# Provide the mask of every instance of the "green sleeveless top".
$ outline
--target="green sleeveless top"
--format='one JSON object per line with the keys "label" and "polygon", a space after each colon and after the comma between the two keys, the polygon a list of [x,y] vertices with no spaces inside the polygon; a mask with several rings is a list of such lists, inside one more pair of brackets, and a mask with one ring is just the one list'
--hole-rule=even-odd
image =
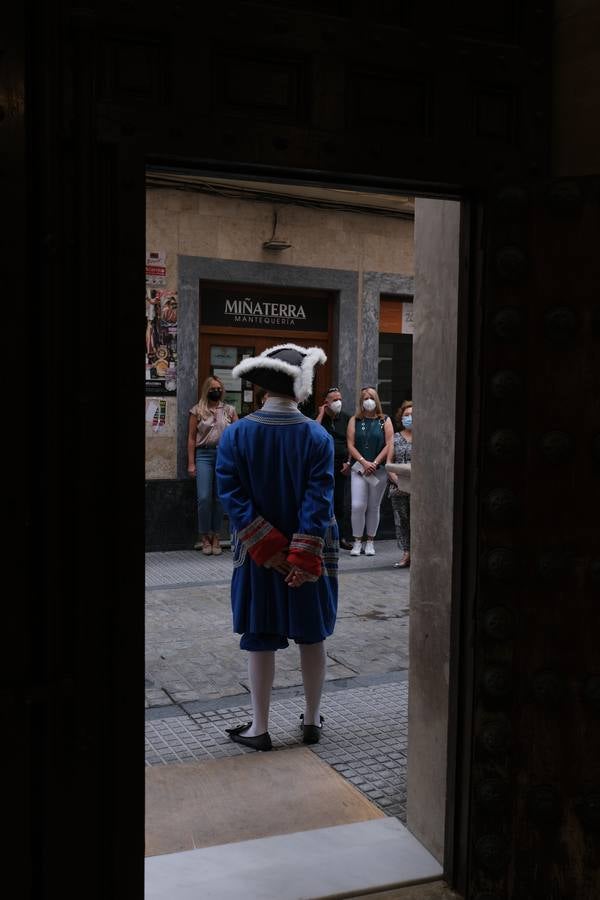
{"label": "green sleeveless top", "polygon": [[[387,416],[382,419],[377,417],[373,419],[356,417],[355,422],[355,446],[358,451],[366,460],[373,461],[383,448],[386,442],[384,429]],[[383,462],[377,466],[380,467],[386,464]]]}

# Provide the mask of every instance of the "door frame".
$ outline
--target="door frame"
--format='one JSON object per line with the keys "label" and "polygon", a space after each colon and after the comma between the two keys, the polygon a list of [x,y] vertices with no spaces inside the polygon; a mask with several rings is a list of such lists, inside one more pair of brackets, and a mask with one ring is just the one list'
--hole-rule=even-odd
{"label": "door frame", "polygon": [[[456,189],[419,190],[404,183],[400,184],[381,179],[331,179],[326,176],[306,178],[306,173],[287,170],[280,175],[270,168],[267,180],[328,187],[339,187],[359,193],[383,192],[413,195],[427,199],[455,200],[461,203],[460,229],[458,313],[459,339],[457,344],[456,403],[455,484],[453,518],[453,574],[451,592],[450,678],[447,735],[448,739],[443,863],[445,880],[456,886],[466,883],[469,858],[468,829],[470,790],[470,770],[464,756],[472,741],[472,721],[470,712],[474,693],[472,646],[469,642],[470,596],[462,604],[464,585],[475,584],[475,553],[467,557],[464,551],[466,533],[472,537],[476,526],[476,500],[473,483],[466,485],[463,475],[466,465],[465,453],[476,454],[478,423],[471,425],[472,433],[467,436],[467,398],[478,409],[479,398],[470,395],[479,383],[470,384],[467,379],[473,377],[472,361],[479,358],[481,342],[481,323],[474,308],[479,300],[480,282],[474,275],[481,262],[479,253],[470,258],[471,247],[480,247],[472,241],[473,210],[479,208],[472,198]],[[236,167],[234,171],[218,171],[213,165],[208,172],[200,162],[196,168],[198,174],[256,180],[258,170],[266,178],[263,167]],[[199,281],[223,281],[202,275]],[[182,281],[189,284],[189,275],[185,274]]]}

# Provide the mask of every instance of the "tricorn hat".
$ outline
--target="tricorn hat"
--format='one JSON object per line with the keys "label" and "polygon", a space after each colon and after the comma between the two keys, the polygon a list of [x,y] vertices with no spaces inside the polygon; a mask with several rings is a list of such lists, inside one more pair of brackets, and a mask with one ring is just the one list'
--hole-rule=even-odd
{"label": "tricorn hat", "polygon": [[311,393],[315,366],[326,362],[327,358],[322,349],[318,347],[307,348],[290,343],[269,348],[256,357],[245,358],[232,370],[233,378],[243,378],[272,392],[295,398],[299,402],[305,401]]}

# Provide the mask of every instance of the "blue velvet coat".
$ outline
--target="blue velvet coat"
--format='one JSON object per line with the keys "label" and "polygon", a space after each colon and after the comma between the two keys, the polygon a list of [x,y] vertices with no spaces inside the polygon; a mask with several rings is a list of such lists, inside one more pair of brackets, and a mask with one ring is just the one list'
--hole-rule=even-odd
{"label": "blue velvet coat", "polygon": [[[332,438],[319,424],[296,411],[276,412],[261,410],[247,416],[227,428],[221,437],[218,448],[216,470],[219,495],[230,522],[232,533],[233,571],[231,593],[234,632],[242,634],[269,634],[311,643],[322,640],[333,632],[337,609],[337,567],[339,548],[337,524],[333,515],[334,459]],[[323,539],[323,573],[315,582],[308,582],[297,588],[288,588],[281,574],[254,562],[239,534],[260,516],[291,540],[294,534],[310,535]]]}

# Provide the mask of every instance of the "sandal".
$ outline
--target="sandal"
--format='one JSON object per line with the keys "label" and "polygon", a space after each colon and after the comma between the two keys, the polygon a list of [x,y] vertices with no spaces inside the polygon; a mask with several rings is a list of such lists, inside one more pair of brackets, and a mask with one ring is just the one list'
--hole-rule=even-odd
{"label": "sandal", "polygon": [[225,729],[232,741],[248,747],[255,750],[264,752],[272,750],[272,744],[269,731],[257,736],[245,736],[240,733],[251,726],[253,722],[248,722],[241,725]]}
{"label": "sandal", "polygon": [[209,539],[204,538],[202,542],[202,553],[206,555],[212,555],[213,551],[212,545]]}
{"label": "sandal", "polygon": [[220,545],[220,541],[219,536],[215,535],[212,540],[212,555],[218,555],[222,554],[222,549]]}
{"label": "sandal", "polygon": [[410,567],[410,558],[408,558],[398,562],[393,565],[394,568],[406,568]]}

